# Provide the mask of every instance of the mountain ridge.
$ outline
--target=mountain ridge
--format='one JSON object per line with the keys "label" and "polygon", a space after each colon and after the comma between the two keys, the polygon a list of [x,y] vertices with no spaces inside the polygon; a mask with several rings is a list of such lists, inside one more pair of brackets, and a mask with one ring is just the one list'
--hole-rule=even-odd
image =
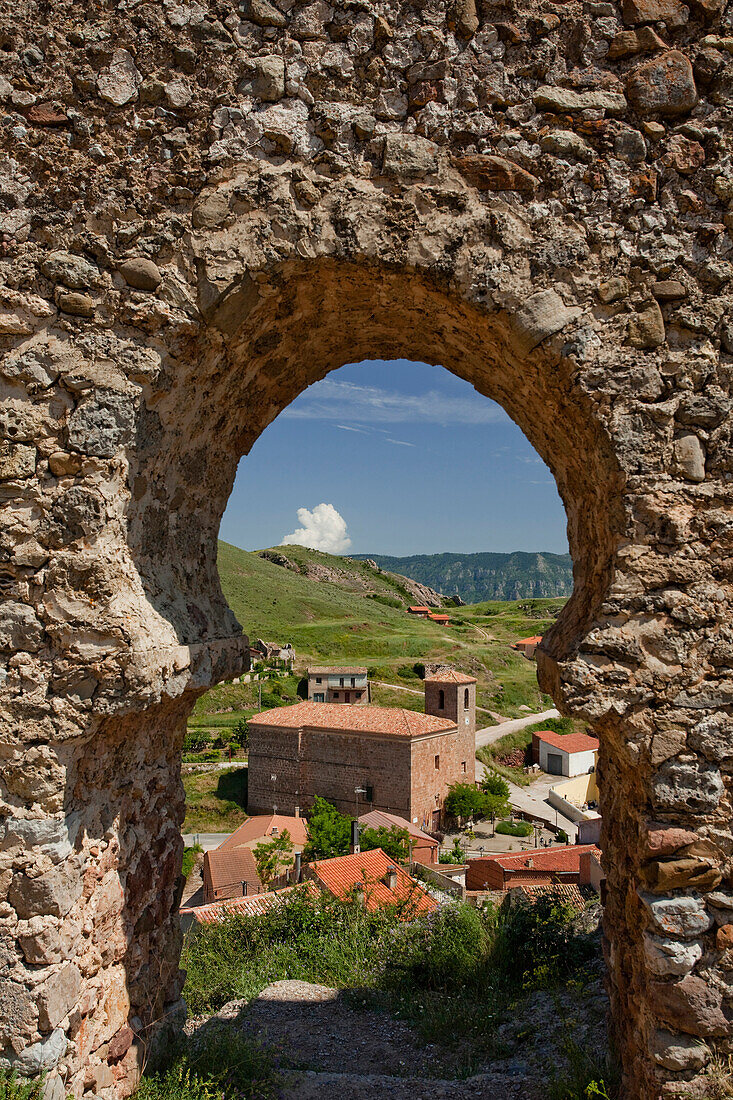
{"label": "mountain ridge", "polygon": [[351,554],[351,559],[359,561],[373,560],[380,568],[409,578],[442,593],[446,596],[458,595],[463,602],[472,604],[488,600],[514,600],[518,599],[568,597],[573,591],[572,559],[569,554],[556,554],[545,552],[514,551],[509,553],[482,552],[465,554],[449,553],[404,556],[371,554]]}

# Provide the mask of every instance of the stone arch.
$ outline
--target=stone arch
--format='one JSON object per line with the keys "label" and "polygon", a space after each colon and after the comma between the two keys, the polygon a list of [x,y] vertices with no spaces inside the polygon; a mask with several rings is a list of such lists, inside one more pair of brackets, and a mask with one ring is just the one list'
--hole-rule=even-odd
{"label": "stone arch", "polygon": [[731,834],[730,535],[730,249],[729,124],[723,108],[731,77],[724,17],[714,3],[661,4],[664,40],[643,3],[627,2],[588,23],[579,4],[500,17],[491,5],[270,3],[252,0],[243,19],[210,3],[95,11],[95,29],[72,30],[56,5],[41,47],[25,43],[16,19],[3,21],[10,115],[0,228],[1,475],[8,520],[2,535],[0,886],[6,1014],[0,1056],[23,1067],[50,1066],[49,1096],[57,1100],[62,1076],[73,1094],[128,1095],[144,1043],[178,1012],[180,989],[175,908],[182,812],[178,757],[186,717],[198,692],[241,669],[245,639],[223,601],[215,569],[215,536],[238,461],[273,417],[309,383],[350,359],[402,356],[443,364],[503,405],[551,467],[566,505],[577,590],[539,655],[542,682],[564,709],[591,719],[601,736],[609,965],[615,1026],[630,1098],[694,1092],[711,1046],[730,1043]]}

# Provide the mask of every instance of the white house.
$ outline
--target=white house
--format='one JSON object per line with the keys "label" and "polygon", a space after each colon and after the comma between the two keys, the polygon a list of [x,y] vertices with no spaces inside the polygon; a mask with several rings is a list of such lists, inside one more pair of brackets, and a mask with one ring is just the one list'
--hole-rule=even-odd
{"label": "white house", "polygon": [[599,743],[597,739],[584,734],[558,734],[551,731],[540,731],[533,734],[533,758],[542,770],[552,775],[560,775],[571,777],[588,773],[595,768]]}

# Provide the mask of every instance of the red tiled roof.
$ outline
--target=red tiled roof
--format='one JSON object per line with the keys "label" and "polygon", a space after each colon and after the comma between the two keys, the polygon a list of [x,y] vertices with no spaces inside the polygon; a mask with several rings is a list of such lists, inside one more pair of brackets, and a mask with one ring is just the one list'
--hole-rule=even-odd
{"label": "red tiled roof", "polygon": [[204,882],[206,882],[208,872],[213,890],[218,891],[231,888],[232,893],[241,894],[241,883],[246,882],[251,893],[258,893],[262,891],[262,884],[258,874],[252,851],[246,847],[237,847],[225,849],[220,848],[205,852],[204,857]]}
{"label": "red tiled roof", "polygon": [[430,608],[426,606],[419,606],[415,605],[408,607],[408,611],[417,612],[430,612]]}
{"label": "red tiled roof", "polygon": [[425,682],[462,684],[477,683],[476,678],[465,674],[456,670],[450,669],[443,672],[437,672],[425,677]]}
{"label": "red tiled roof", "polygon": [[327,675],[360,676],[366,676],[367,672],[367,667],[338,666],[316,666],[307,668],[308,677],[323,674]]}
{"label": "red tiled roof", "polygon": [[434,733],[450,732],[456,729],[455,722],[405,709],[364,705],[349,708],[339,704],[302,702],[301,703],[261,712],[247,721],[250,726],[274,726],[282,728],[298,729],[307,728],[412,738]]}
{"label": "red tiled roof", "polygon": [[521,645],[532,644],[539,644],[542,640],[542,636],[535,636],[522,639],[512,644],[516,647]]}
{"label": "red tiled roof", "polygon": [[[409,902],[411,912],[428,913],[437,908],[437,903],[419,884],[380,849],[317,861],[307,866],[309,871],[315,875],[318,882],[337,898],[347,899],[358,885],[364,887],[364,905],[372,912],[384,905],[394,905],[401,902]],[[396,888],[392,891],[383,880],[391,869],[396,873]]]}
{"label": "red tiled roof", "polygon": [[449,621],[449,615],[445,614],[441,614],[429,613],[428,617],[432,620],[437,621]]}
{"label": "red tiled roof", "polygon": [[557,748],[569,753],[574,753],[592,751],[597,751],[599,747],[599,739],[580,733],[564,734],[558,734],[552,731],[535,731],[537,739],[552,747]]}
{"label": "red tiled roof", "polygon": [[439,846],[438,841],[409,821],[399,816],[380,810],[373,810],[359,817],[359,824],[378,829],[379,827],[405,829],[409,832],[411,836],[425,844],[435,847]]}
{"label": "red tiled roof", "polygon": [[557,896],[577,909],[583,909],[585,905],[585,900],[578,885],[558,883],[551,885],[523,885],[510,888],[510,894],[518,893],[520,896],[525,895],[530,901],[545,894],[552,896]]}
{"label": "red tiled roof", "polygon": [[178,911],[182,914],[191,915],[198,923],[205,924],[220,923],[232,915],[242,914],[255,916],[264,913],[296,889],[305,890],[312,895],[318,891],[313,883],[304,883],[297,886],[288,887],[282,890],[244,897],[233,898],[215,902],[203,906],[193,907],[183,907]]}
{"label": "red tiled roof", "polygon": [[297,817],[282,815],[262,815],[249,818],[229,837],[220,844],[216,850],[231,849],[241,846],[251,847],[259,842],[264,842],[273,837],[273,828],[278,830],[276,835],[281,836],[286,829],[289,833],[293,846],[303,846],[307,843],[308,837],[305,819]]}
{"label": "red tiled roof", "polygon": [[579,871],[580,855],[589,851],[601,854],[596,845],[589,845],[567,845],[541,849],[535,849],[519,852],[493,854],[488,856],[483,856],[471,863],[476,864],[492,862],[496,863],[505,871],[520,871],[529,870],[549,872],[566,872]]}

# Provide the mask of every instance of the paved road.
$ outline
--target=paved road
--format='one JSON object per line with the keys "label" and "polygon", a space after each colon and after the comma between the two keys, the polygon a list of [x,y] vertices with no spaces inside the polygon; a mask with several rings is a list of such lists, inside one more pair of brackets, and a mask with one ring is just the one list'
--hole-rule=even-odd
{"label": "paved road", "polygon": [[[546,801],[549,788],[558,781],[558,777],[546,776],[536,780],[528,787],[522,787],[508,781],[510,804],[515,810],[528,813],[543,820],[549,824],[557,825],[565,830],[568,835],[570,843],[574,843],[577,835],[577,824],[565,817]],[[476,761],[476,778],[480,782],[486,772],[486,768],[480,761]]]}
{"label": "paved road", "polygon": [[213,849],[217,847],[232,834],[228,833],[200,833],[198,834],[183,834],[184,844],[188,847],[193,846],[195,837],[205,851]]}
{"label": "paved road", "polygon": [[476,748],[490,744],[507,734],[513,733],[529,725],[551,718],[556,718],[560,716],[556,709],[551,709],[538,713],[530,714],[522,718],[505,721],[497,725],[476,730]]}

